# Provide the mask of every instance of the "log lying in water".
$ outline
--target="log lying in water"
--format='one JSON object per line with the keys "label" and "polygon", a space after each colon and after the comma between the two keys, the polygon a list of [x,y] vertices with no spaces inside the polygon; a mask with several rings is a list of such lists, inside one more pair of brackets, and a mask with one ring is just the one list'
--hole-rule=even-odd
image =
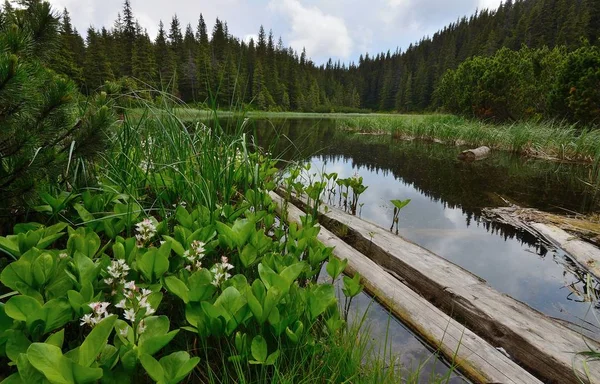
{"label": "log lying in water", "polygon": [[[570,218],[543,212],[528,208],[522,208],[515,206],[494,208],[483,209],[482,214],[485,219],[507,224],[541,238],[549,245],[559,247],[568,253],[584,269],[600,280],[600,249],[589,242],[582,240],[579,236],[592,241],[597,241],[600,233],[600,225],[580,219]],[[571,235],[568,231],[576,235]]]}
{"label": "log lying in water", "polygon": [[[485,383],[541,383],[541,382],[487,342],[441,311],[371,260],[350,246],[323,227],[319,235],[319,240],[328,247],[335,247],[334,254],[341,259],[348,259],[348,274],[360,273],[365,289],[390,309],[414,331],[425,338],[427,342],[439,349],[444,356],[455,363],[464,374],[476,382]],[[288,221],[300,224],[303,213],[292,204],[288,204],[287,217]],[[283,199],[275,194],[271,194],[280,209],[284,206]]]}
{"label": "log lying in water", "polygon": [[[577,353],[592,350],[600,351],[600,344],[566,327],[523,303],[493,289],[482,279],[447,260],[372,223],[347,214],[335,208],[328,207],[328,212],[320,214],[320,222],[328,229],[379,265],[399,278],[408,286],[447,314],[463,323],[471,330],[494,346],[504,348],[515,360],[545,382],[565,384],[600,383],[600,364],[593,362],[587,365],[588,375],[583,368],[583,357]],[[298,205],[303,202],[294,200]]]}
{"label": "log lying in water", "polygon": [[458,157],[459,160],[470,161],[482,160],[489,156],[491,152],[490,148],[485,146],[477,148],[464,151],[459,154]]}

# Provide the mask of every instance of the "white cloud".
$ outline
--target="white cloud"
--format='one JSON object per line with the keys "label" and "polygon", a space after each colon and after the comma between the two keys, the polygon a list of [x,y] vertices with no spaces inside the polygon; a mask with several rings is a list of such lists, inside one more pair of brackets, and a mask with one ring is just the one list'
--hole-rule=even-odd
{"label": "white cloud", "polygon": [[501,0],[479,0],[479,9],[494,9],[498,8],[501,2]]}
{"label": "white cloud", "polygon": [[326,14],[316,6],[308,7],[303,5],[297,0],[272,0],[268,6],[276,12],[281,14],[290,21],[289,26],[291,30],[288,37],[291,45],[294,49],[301,51],[304,46],[309,56],[319,56],[323,57],[334,56],[345,59],[349,58],[353,50],[353,42],[345,23],[343,19],[332,15]]}
{"label": "white cloud", "polygon": [[258,35],[256,34],[248,34],[244,36],[243,41],[249,44],[251,40],[253,40],[255,44],[258,40]]}

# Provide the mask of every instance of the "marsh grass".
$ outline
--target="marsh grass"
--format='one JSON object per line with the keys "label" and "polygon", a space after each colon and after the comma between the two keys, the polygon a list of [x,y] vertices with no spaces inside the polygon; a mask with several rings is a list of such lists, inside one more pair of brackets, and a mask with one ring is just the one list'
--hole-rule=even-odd
{"label": "marsh grass", "polygon": [[[268,180],[259,180],[258,165],[263,162],[275,162],[267,154],[263,155],[248,136],[248,121],[243,114],[225,114],[188,109],[181,105],[157,107],[140,99],[138,107],[123,110],[121,121],[117,124],[111,137],[112,147],[99,164],[103,169],[101,180],[102,187],[127,196],[147,213],[155,216],[169,217],[178,205],[203,206],[214,212],[218,206],[238,199],[240,193],[263,186]],[[412,371],[399,365],[396,352],[388,345],[389,337],[373,342],[366,314],[355,320],[343,332],[314,340],[320,347],[315,349],[310,340],[305,340],[306,345],[284,352],[273,367],[267,367],[227,360],[226,356],[233,355],[236,348],[232,345],[212,344],[206,340],[194,342],[195,337],[187,337],[183,332],[177,342],[179,348],[201,357],[201,363],[187,381],[214,383],[301,383],[344,382],[365,383],[424,382],[422,371],[426,361]],[[424,379],[432,383],[446,383],[451,374],[451,370],[446,377],[432,377]],[[228,117],[228,127],[222,127],[220,117]],[[170,312],[168,316],[181,317],[181,313]]]}
{"label": "marsh grass", "polygon": [[388,133],[398,139],[416,139],[434,141],[440,141],[447,144],[458,145],[477,146],[486,145],[493,149],[505,150],[524,155],[552,159],[591,163],[600,161],[600,130],[581,128],[576,125],[568,125],[559,121],[537,122],[522,122],[500,125],[495,125],[450,115],[418,115],[412,116],[399,115],[395,116],[351,117],[340,118],[337,123],[340,128],[352,131],[367,133]]}

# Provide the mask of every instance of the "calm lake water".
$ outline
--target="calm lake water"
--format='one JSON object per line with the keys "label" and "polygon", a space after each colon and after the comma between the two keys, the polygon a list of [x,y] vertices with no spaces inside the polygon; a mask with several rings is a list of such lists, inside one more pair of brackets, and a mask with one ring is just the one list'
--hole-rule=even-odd
{"label": "calm lake water", "polygon": [[[309,161],[313,164],[312,172],[337,172],[342,179],[357,173],[364,178],[364,185],[369,187],[359,200],[363,205],[360,216],[386,228],[391,226],[393,214],[392,199],[412,199],[411,203],[400,214],[400,235],[459,265],[484,279],[494,288],[513,297],[550,316],[581,326],[600,336],[599,325],[590,310],[592,305],[585,283],[585,275],[561,249],[546,249],[537,239],[508,227],[482,221],[479,216],[482,208],[506,205],[505,200],[523,206],[558,212],[573,211],[584,213],[599,209],[597,196],[581,181],[589,179],[590,169],[584,166],[568,165],[521,158],[507,153],[495,152],[487,160],[466,164],[456,159],[460,148],[431,143],[399,141],[388,136],[356,135],[337,130],[334,120],[292,119],[288,120],[255,121],[253,134],[258,144],[285,160]],[[394,345],[406,355],[401,360],[406,364],[427,358],[430,354],[414,336],[396,325]],[[376,324],[387,319],[386,313],[374,316]],[[436,366],[427,368],[440,373],[444,371]],[[362,304],[369,299],[365,296]]]}

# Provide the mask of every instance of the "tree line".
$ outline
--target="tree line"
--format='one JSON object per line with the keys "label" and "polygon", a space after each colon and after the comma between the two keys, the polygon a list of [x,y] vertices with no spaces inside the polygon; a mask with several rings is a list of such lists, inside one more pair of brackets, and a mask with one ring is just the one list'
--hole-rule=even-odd
{"label": "tree line", "polygon": [[137,21],[130,3],[126,0],[122,11],[111,28],[88,28],[86,40],[73,28],[68,11],[64,11],[61,24],[62,52],[52,64],[54,69],[71,77],[88,93],[98,90],[106,81],[120,80],[126,88],[168,89],[187,103],[205,103],[223,108],[242,103],[263,110],[336,111],[364,109],[383,111],[415,112],[447,107],[438,90],[447,71],[457,69],[461,63],[474,57],[489,58],[503,48],[518,52],[523,47],[541,49],[558,47],[563,56],[585,45],[597,45],[600,37],[600,0],[507,0],[495,10],[483,10],[462,18],[401,51],[362,55],[358,61],[346,64],[330,60],[318,66],[308,58],[305,50],[299,54],[261,26],[257,39],[246,42],[231,35],[226,22],[217,19],[212,31],[208,31],[204,18],[200,15],[197,25],[182,26],[176,15],[167,26],[160,22],[158,35],[153,39]]}

